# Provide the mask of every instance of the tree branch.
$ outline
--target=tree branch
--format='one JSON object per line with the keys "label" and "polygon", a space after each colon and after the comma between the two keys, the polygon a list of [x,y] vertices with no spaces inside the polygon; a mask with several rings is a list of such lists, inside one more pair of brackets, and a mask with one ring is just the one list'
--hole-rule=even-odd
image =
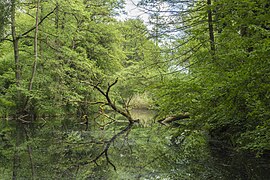
{"label": "tree branch", "polygon": [[179,120],[190,118],[190,114],[188,113],[184,113],[182,114],[176,115],[167,117],[157,121],[159,122],[159,123],[163,125],[168,125],[173,122]]}
{"label": "tree branch", "polygon": [[110,160],[108,155],[108,151],[111,145],[118,137],[126,132],[131,129],[134,124],[135,121],[134,121],[132,122],[131,122],[122,130],[118,133],[116,134],[107,142],[105,147],[101,153],[93,160],[91,161],[94,162],[96,164],[97,164],[97,160],[103,155],[105,155],[107,161],[112,167],[113,165],[113,167],[116,172],[116,167]]}
{"label": "tree branch", "polygon": [[[36,29],[36,25],[34,26],[30,29],[22,34],[18,37],[16,38],[19,39],[25,36],[32,31]],[[56,6],[54,9],[45,16],[39,21],[38,26],[47,18],[52,14],[53,14],[56,9]],[[8,34],[7,36],[1,39],[0,38],[0,42],[2,42],[6,40],[7,41],[13,42],[13,40],[6,38],[12,34]]]}
{"label": "tree branch", "polygon": [[11,34],[9,34],[4,37],[5,38],[0,39],[0,42],[7,41],[13,42],[13,40],[12,39],[8,39],[8,36],[11,36]]}
{"label": "tree branch", "polygon": [[[37,26],[39,26],[42,22],[52,14],[53,14],[57,7],[55,7],[55,8],[40,20]],[[18,39],[19,39],[26,35],[32,31],[36,29],[36,26],[33,26],[33,27],[19,36]]]}
{"label": "tree branch", "polygon": [[106,92],[99,87],[100,82],[97,85],[89,84],[93,87],[99,91],[106,99],[109,106],[116,112],[128,119],[129,123],[126,127],[112,137],[106,144],[102,152],[94,159],[90,162],[97,164],[97,160],[104,155],[105,155],[106,160],[114,169],[116,172],[116,167],[111,161],[108,155],[108,151],[112,143],[120,136],[131,129],[135,122],[138,122],[138,120],[134,120],[131,116],[128,110],[125,110],[121,109],[114,104],[111,99],[109,95],[109,93],[111,89],[118,81],[118,79],[116,79],[112,84],[108,84],[108,86]]}
{"label": "tree branch", "polygon": [[108,104],[113,110],[127,118],[129,121],[130,122],[134,121],[130,114],[128,110],[126,110],[126,111],[117,107],[116,106],[112,101],[110,97],[109,96],[110,89],[118,82],[118,79],[116,79],[112,84],[108,84],[108,87],[105,93],[98,85],[100,84],[94,85],[90,85],[92,86],[100,92],[106,99],[108,103]]}

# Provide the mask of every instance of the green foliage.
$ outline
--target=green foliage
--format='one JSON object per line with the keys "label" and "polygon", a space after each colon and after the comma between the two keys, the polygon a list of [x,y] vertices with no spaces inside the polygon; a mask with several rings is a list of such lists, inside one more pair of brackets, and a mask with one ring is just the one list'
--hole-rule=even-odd
{"label": "green foliage", "polygon": [[[115,0],[109,1],[79,1],[75,3],[73,1],[41,2],[40,7],[38,43],[38,57],[36,71],[33,84],[33,88],[30,91],[29,86],[33,70],[34,55],[33,50],[34,42],[33,42],[35,18],[36,5],[34,1],[30,1],[27,3],[16,3],[16,14],[15,18],[16,24],[15,30],[19,40],[19,69],[14,68],[14,58],[12,54],[14,47],[6,41],[1,42],[1,47],[0,62],[2,64],[0,70],[0,82],[3,88],[0,89],[1,105],[1,111],[8,111],[4,107],[7,102],[16,103],[16,108],[24,111],[19,113],[28,113],[36,116],[47,115],[60,115],[65,113],[74,114],[79,112],[79,114],[87,114],[89,110],[88,103],[95,100],[93,91],[85,82],[95,83],[107,78],[110,80],[111,75],[122,70],[125,57],[124,51],[122,47],[123,38],[118,29],[118,24],[112,16],[117,8],[121,7],[121,2]],[[20,79],[15,79],[20,83],[15,85],[14,75],[16,70],[20,72]],[[9,16],[5,14],[0,14],[7,19],[10,20]],[[8,34],[12,34],[9,29]],[[3,10],[1,3],[1,12]],[[6,37],[11,39],[10,35]]]}
{"label": "green foliage", "polygon": [[[62,0],[51,3],[41,2],[39,11],[38,52],[37,66],[32,89],[30,91],[29,86],[33,70],[34,56],[33,50],[34,42],[33,40],[35,29],[29,30],[34,27],[36,8],[31,8],[37,6],[33,0],[28,3],[16,3],[16,32],[19,39],[19,65],[18,69],[14,69],[14,58],[11,49],[15,48],[7,42],[1,43],[1,47],[3,46],[0,56],[4,66],[1,66],[1,84],[5,84],[6,89],[1,91],[1,95],[11,98],[2,98],[15,103],[19,114],[30,114],[36,117],[44,115],[63,115],[64,113],[85,115],[92,109],[88,104],[97,100],[97,94],[89,87],[89,83],[111,82],[118,76],[122,83],[119,86],[117,95],[121,94],[122,98],[129,98],[138,93],[143,93],[142,88],[148,85],[147,78],[157,72],[152,72],[147,68],[157,61],[158,49],[148,37],[146,26],[140,20],[131,20],[124,22],[117,22],[113,17],[119,7],[120,9],[122,1],[113,0],[107,1],[79,1],[75,3],[72,1],[60,1]],[[16,80],[18,82],[15,86],[15,77],[6,77],[16,72],[20,72],[20,78]],[[24,37],[19,37],[22,33]],[[16,100],[13,99],[17,96]]]}
{"label": "green foliage", "polygon": [[[188,66],[188,70],[181,73],[175,73],[174,76],[167,76],[165,83],[162,82],[156,85],[156,98],[161,110],[160,116],[185,112],[191,112],[192,127],[206,129],[210,134],[214,138],[225,141],[232,146],[238,149],[243,149],[260,153],[266,153],[269,149],[269,128],[268,124],[269,118],[269,71],[270,67],[269,60],[269,20],[266,19],[269,6],[266,1],[245,1],[237,2],[224,0],[213,3],[215,21],[213,26],[216,28],[215,37],[215,41],[216,50],[214,55],[209,53],[209,44],[206,43],[208,36],[207,31],[204,31],[208,24],[202,24],[193,27],[191,23],[187,22],[190,28],[186,43],[182,41],[177,41],[175,45],[180,44],[179,48],[174,52],[172,66],[180,68],[184,66]],[[199,11],[194,14],[202,18],[207,18]]]}
{"label": "green foliage", "polygon": [[[15,28],[10,29],[11,14],[9,1],[0,1],[0,38],[6,37],[0,41],[0,117],[13,117],[44,117],[43,121],[36,124],[23,125],[19,123],[12,127],[7,124],[0,124],[0,159],[6,167],[0,167],[3,178],[8,179],[17,167],[20,178],[29,178],[34,168],[37,177],[48,179],[101,179],[131,179],[148,178],[195,179],[218,178],[223,177],[212,169],[208,171],[210,152],[207,142],[210,138],[220,140],[235,149],[241,151],[255,152],[258,156],[269,152],[270,85],[270,40],[269,3],[265,0],[248,0],[237,2],[233,0],[212,1],[211,6],[206,1],[143,1],[139,5],[148,5],[156,13],[150,14],[154,23],[152,36],[142,21],[137,19],[119,22],[113,17],[121,9],[123,1],[113,0],[79,1],[65,0],[41,1],[39,9],[39,29],[37,39],[38,58],[34,53],[36,2],[29,0],[24,2],[16,1],[15,16]],[[158,112],[158,118],[185,113],[190,114],[190,119],[173,123],[178,128],[162,128],[156,125],[151,126],[154,120],[140,120],[141,124],[137,126],[122,139],[116,139],[109,152],[109,157],[119,168],[118,173],[114,172],[103,157],[96,162],[99,166],[91,162],[103,150],[105,142],[126,125],[123,121],[114,126],[109,125],[115,121],[97,113],[103,111],[103,106],[99,103],[105,99],[89,85],[98,84],[104,91],[117,77],[119,82],[110,90],[110,96],[116,106],[136,108],[155,108]],[[66,116],[76,115],[89,118],[89,131],[75,118],[64,122],[60,120],[53,122],[45,116]],[[171,13],[158,12],[162,7],[171,8]],[[17,157],[19,163],[14,166],[10,162]],[[35,73],[32,89],[30,85],[34,69]],[[18,40],[18,48],[12,43],[13,39]],[[213,43],[208,36],[212,34],[215,38]],[[113,119],[122,120],[118,115],[113,115]],[[13,51],[18,50],[18,57],[14,57]],[[208,21],[211,10],[213,22]],[[210,32],[210,25],[213,25],[213,32]],[[33,66],[37,59],[37,67]]]}
{"label": "green foliage", "polygon": [[10,7],[10,1],[1,1],[0,4],[0,39],[5,37],[6,35],[6,27],[8,23],[8,19],[10,14],[9,15]]}

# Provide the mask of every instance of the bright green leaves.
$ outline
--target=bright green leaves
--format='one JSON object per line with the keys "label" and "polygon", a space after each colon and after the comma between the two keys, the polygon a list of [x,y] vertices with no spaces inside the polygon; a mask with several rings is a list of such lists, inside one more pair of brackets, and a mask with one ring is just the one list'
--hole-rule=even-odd
{"label": "bright green leaves", "polygon": [[[196,11],[196,8],[201,7],[205,10],[203,1],[192,7],[195,11],[188,14],[195,17],[194,21],[201,24],[195,24],[191,21],[185,23],[190,29],[186,35],[186,38],[174,42],[175,49],[171,52],[170,56],[172,60],[167,62],[171,66],[170,70],[175,73],[171,75],[167,75],[163,82],[157,83],[155,93],[158,106],[160,110],[160,116],[185,112],[191,112],[191,127],[200,128],[208,130],[211,136],[220,140],[224,140],[234,147],[242,149],[250,150],[262,153],[269,150],[269,132],[269,128],[268,124],[270,111],[269,100],[269,72],[270,67],[269,60],[269,20],[267,10],[269,6],[266,1],[243,1],[239,2],[229,0],[213,1],[213,19],[215,42],[215,55],[210,55],[208,46],[206,24],[198,19],[205,20],[206,11]],[[187,71],[181,71],[184,73],[177,73],[182,68],[187,67]],[[259,135],[255,138],[257,132]]]}
{"label": "bright green leaves", "polygon": [[119,77],[119,81],[122,83],[117,84],[118,89],[118,93],[122,98],[126,99],[130,98],[136,94],[139,94],[149,90],[149,88],[147,88],[152,81],[155,81],[155,77],[158,73],[159,68],[156,67],[156,65],[161,59],[159,56],[159,47],[156,46],[153,41],[149,40],[149,35],[145,26],[142,21],[138,20],[128,20],[124,22],[119,22],[116,27],[118,28],[118,32],[120,36],[120,45],[122,52],[121,60],[121,64],[122,68],[118,70],[114,76]]}
{"label": "bright green leaves", "polygon": [[[39,31],[37,44],[38,46],[38,60],[33,87],[30,92],[27,87],[31,78],[34,55],[33,49],[34,43],[34,38],[35,10],[36,2],[30,0],[25,3],[18,2],[16,8],[16,32],[19,39],[18,55],[20,75],[20,88],[17,89],[22,95],[19,106],[23,106],[29,104],[32,108],[27,110],[39,114],[44,114],[48,113],[57,114],[61,114],[65,111],[75,113],[77,108],[82,108],[81,105],[87,106],[87,101],[93,101],[91,95],[93,90],[81,82],[98,81],[111,76],[123,68],[122,64],[125,58],[125,54],[122,48],[122,38],[120,33],[117,29],[118,25],[113,16],[115,8],[120,6],[122,2],[113,0],[107,1],[64,1],[60,0],[48,2],[41,2],[39,9]],[[1,51],[1,61],[8,58],[10,62],[1,67],[1,77],[0,82],[6,89],[1,90],[1,95],[7,95],[8,90],[14,82],[10,79],[6,77],[10,71],[16,71],[13,67],[12,51],[12,47],[3,42],[3,51]],[[13,88],[10,97],[18,96]],[[22,110],[26,107],[20,107]],[[86,109],[89,107],[82,107]]]}

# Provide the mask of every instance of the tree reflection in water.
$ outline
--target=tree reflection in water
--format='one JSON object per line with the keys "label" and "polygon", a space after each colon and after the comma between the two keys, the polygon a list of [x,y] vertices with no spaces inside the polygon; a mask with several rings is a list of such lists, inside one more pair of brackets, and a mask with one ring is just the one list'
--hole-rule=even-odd
{"label": "tree reflection in water", "polygon": [[[101,158],[96,163],[90,163],[102,150],[105,142],[118,132],[126,125],[124,122],[115,124],[104,129],[96,128],[93,122],[87,132],[77,119],[68,119],[62,120],[41,120],[34,124],[21,124],[14,121],[1,121],[1,127],[0,134],[1,142],[0,146],[1,174],[1,179],[10,179],[15,176],[18,179],[122,179],[266,179],[270,177],[269,170],[270,161],[266,158],[255,158],[250,156],[233,153],[221,148],[220,144],[215,143],[209,146],[208,141],[204,133],[197,131],[183,131],[180,133],[178,128],[168,128],[152,122],[148,125],[145,124],[149,119],[144,120],[144,124],[135,126],[131,131],[123,135],[114,142],[108,152],[111,160],[117,168],[116,172],[107,162],[105,157]],[[147,118],[147,112],[135,111],[133,115],[139,114],[143,118]],[[155,113],[149,111],[149,117],[153,117]]]}

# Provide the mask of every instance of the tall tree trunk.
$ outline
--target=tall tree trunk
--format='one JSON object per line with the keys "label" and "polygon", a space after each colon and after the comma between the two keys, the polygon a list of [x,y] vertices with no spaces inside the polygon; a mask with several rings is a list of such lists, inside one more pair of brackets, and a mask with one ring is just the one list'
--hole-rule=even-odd
{"label": "tall tree trunk", "polygon": [[[39,57],[40,59],[44,59],[43,56],[43,46],[41,38],[42,40],[42,34],[40,34],[39,37],[40,37],[39,42]],[[42,18],[43,20],[44,15],[43,17],[43,10],[44,12],[43,6],[44,5],[40,4],[40,15],[39,15],[41,20]],[[39,24],[39,31],[41,29],[42,32],[43,27],[42,23],[40,26]],[[41,64],[41,68],[43,71],[43,64]]]}
{"label": "tall tree trunk", "polygon": [[214,36],[213,21],[211,6],[212,4],[211,0],[207,0],[207,5],[208,11],[207,9],[208,19],[208,24],[209,36],[210,46],[211,54],[215,54],[215,40]]}
{"label": "tall tree trunk", "polygon": [[14,52],[15,68],[15,73],[16,83],[18,87],[20,83],[20,73],[19,56],[19,50],[18,46],[19,40],[16,35],[16,31],[15,14],[16,4],[15,0],[12,0],[11,9],[11,28],[12,34],[13,48]]}
{"label": "tall tree trunk", "polygon": [[[34,61],[33,63],[31,77],[29,82],[28,91],[31,91],[33,87],[34,78],[36,73],[37,64],[38,58],[38,32],[39,22],[39,18],[38,16],[39,12],[40,0],[37,0],[36,9],[36,15],[35,26],[34,43]],[[25,101],[24,106],[24,110],[25,112],[29,111],[29,99],[30,101],[29,96],[28,96]],[[29,112],[27,113],[30,114]],[[32,117],[35,118],[34,116]],[[33,115],[35,114],[31,114]]]}
{"label": "tall tree trunk", "polygon": [[[21,77],[21,71],[19,57],[19,39],[16,34],[16,17],[15,19],[16,11],[16,0],[12,0],[11,3],[11,28],[13,47],[14,57],[15,79],[17,88],[21,86],[20,85]],[[21,95],[20,91],[17,89],[17,92],[15,99],[17,111],[17,115],[20,115],[22,112],[22,106],[21,101],[22,103]]]}
{"label": "tall tree trunk", "polygon": [[35,59],[33,64],[31,78],[29,84],[28,90],[31,91],[32,89],[34,79],[36,71],[37,64],[38,58],[38,32],[39,18],[38,16],[39,12],[40,0],[37,0],[36,15],[35,29],[34,42],[34,51]]}

